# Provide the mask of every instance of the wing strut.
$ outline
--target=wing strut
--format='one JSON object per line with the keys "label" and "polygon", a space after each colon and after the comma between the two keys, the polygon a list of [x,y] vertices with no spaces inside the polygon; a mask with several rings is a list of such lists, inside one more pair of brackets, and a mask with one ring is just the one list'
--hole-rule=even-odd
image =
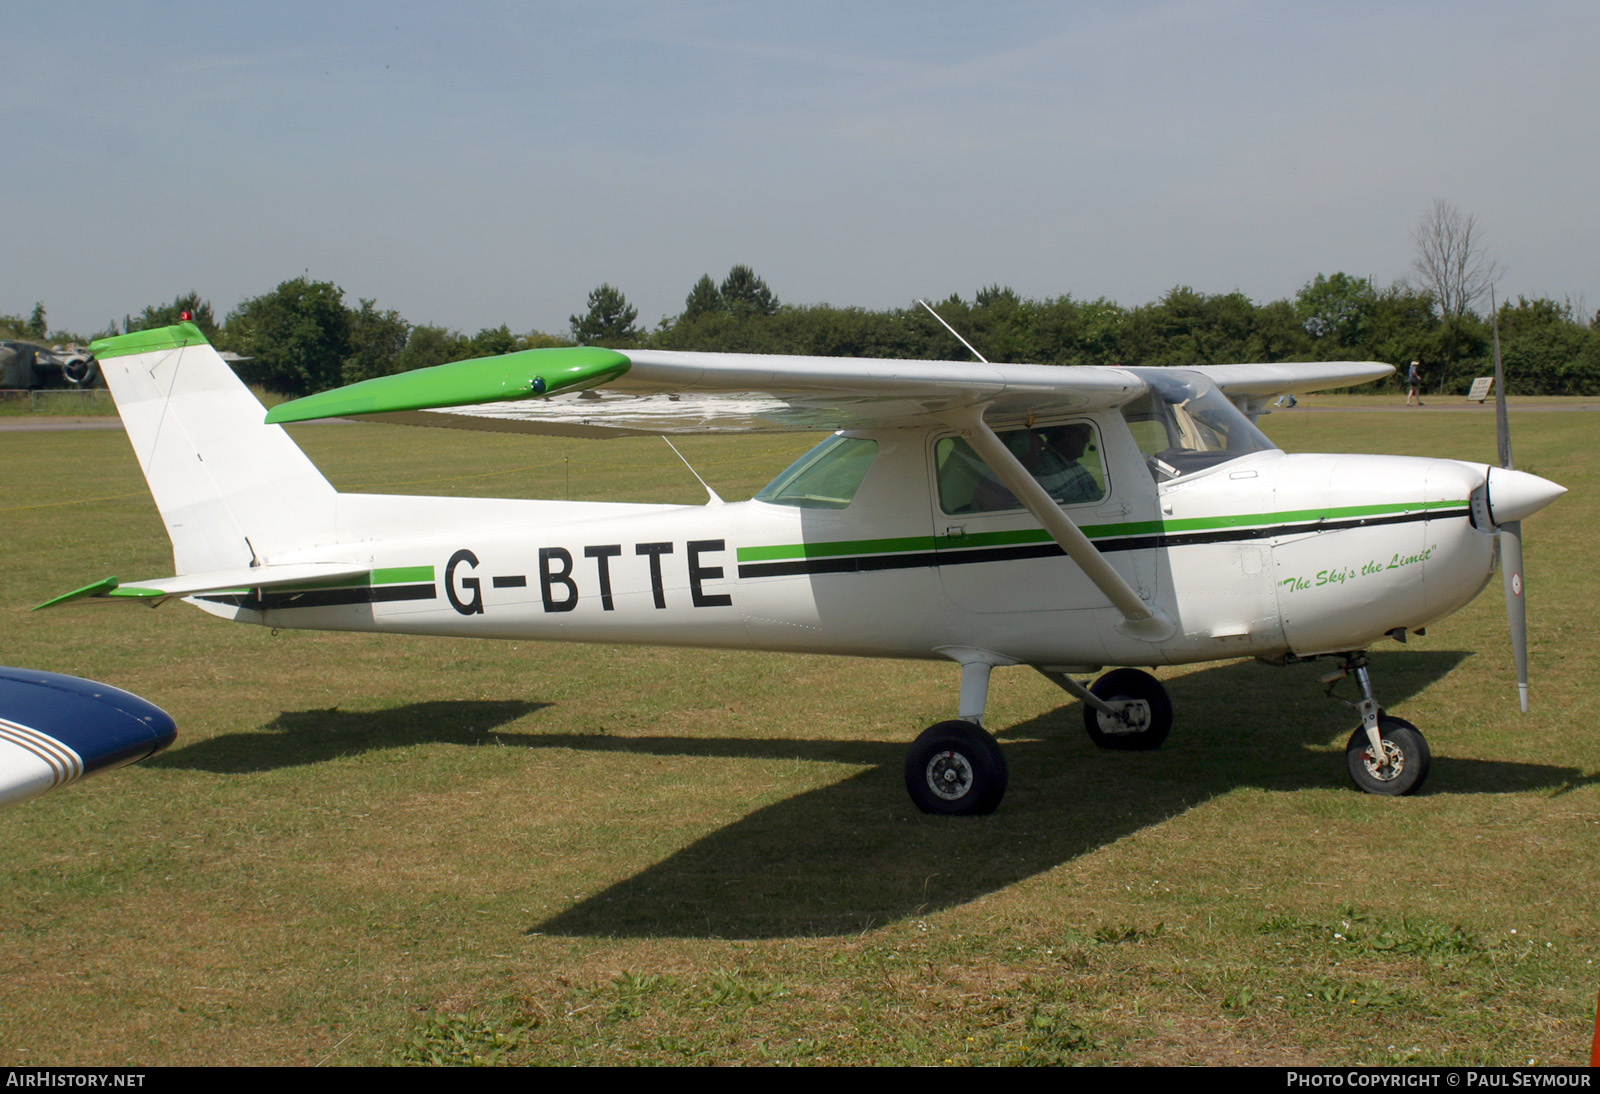
{"label": "wing strut", "polygon": [[1123,616],[1124,622],[1116,629],[1129,636],[1152,642],[1164,641],[1176,631],[1175,624],[1164,612],[1146,602],[1108,562],[983,420],[980,408],[952,419],[952,425],[962,430],[965,439],[1065,552]]}

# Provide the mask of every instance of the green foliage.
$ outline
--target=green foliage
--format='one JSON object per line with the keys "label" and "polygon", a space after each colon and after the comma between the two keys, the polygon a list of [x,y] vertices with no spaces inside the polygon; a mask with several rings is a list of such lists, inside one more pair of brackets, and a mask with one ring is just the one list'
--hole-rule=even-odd
{"label": "green foliage", "polygon": [[28,336],[38,341],[43,341],[47,338],[48,330],[46,311],[43,302],[37,302],[25,327]]}
{"label": "green foliage", "polygon": [[518,350],[552,348],[564,347],[574,345],[571,340],[536,330],[532,330],[517,337],[514,349]]}
{"label": "green foliage", "polygon": [[1329,276],[1319,274],[1297,293],[1294,305],[1296,317],[1313,340],[1319,343],[1327,341],[1341,349],[1361,345],[1377,308],[1378,296],[1370,280],[1339,272]]}
{"label": "green foliage", "polygon": [[1122,340],[1123,363],[1172,366],[1303,359],[1310,356],[1308,336],[1294,321],[1292,309],[1261,310],[1240,292],[1206,295],[1188,286],[1176,286],[1157,302],[1133,310]]}
{"label": "green foliage", "polygon": [[1084,1022],[1071,1016],[1063,1006],[1046,1004],[1036,1007],[1024,1021],[1024,1038],[1021,1050],[1007,1059],[1006,1063],[1033,1066],[1061,1066],[1081,1062],[1081,1054],[1100,1048],[1102,1043]]}
{"label": "green foliage", "polygon": [[[1374,309],[1364,328],[1364,340],[1354,347],[1354,355],[1398,365],[1423,357],[1430,352],[1429,340],[1438,324],[1433,297],[1426,291],[1415,289],[1403,282],[1398,282],[1377,294]],[[1403,368],[1396,384],[1403,378]]]}
{"label": "green foliage", "polygon": [[707,314],[724,311],[724,299],[709,275],[705,273],[696,283],[686,298],[685,307],[679,321],[687,322]]}
{"label": "green foliage", "polygon": [[723,309],[737,318],[753,316],[771,316],[779,311],[779,302],[764,280],[757,276],[750,267],[740,264],[732,267],[720,287],[719,292]]}
{"label": "green foliage", "polygon": [[1460,924],[1447,924],[1424,918],[1416,919],[1402,916],[1397,923],[1378,917],[1350,904],[1344,904],[1337,909],[1331,921],[1307,921],[1280,914],[1267,919],[1258,927],[1263,934],[1296,934],[1337,949],[1366,955],[1401,954],[1439,959],[1482,956],[1488,949],[1475,933]]}
{"label": "green foliage", "polygon": [[495,328],[486,328],[479,331],[469,342],[470,357],[477,358],[501,355],[512,351],[517,348],[517,339],[510,331],[507,325],[503,324]]}
{"label": "green foliage", "polygon": [[401,359],[410,335],[410,324],[394,310],[379,312],[373,299],[361,298],[359,308],[350,313],[349,354],[342,363],[341,373],[344,384],[392,374],[401,370]]}
{"label": "green foliage", "polygon": [[1131,924],[1120,924],[1104,926],[1094,932],[1093,938],[1096,943],[1103,945],[1117,945],[1125,943],[1136,943],[1148,941],[1159,937],[1164,929],[1164,924],[1158,923],[1152,928],[1144,928]]}
{"label": "green foliage", "polygon": [[1508,302],[1500,307],[1498,317],[1508,389],[1521,394],[1600,394],[1600,332],[1578,323],[1570,306],[1543,298],[1529,300],[1520,296],[1515,304]]}
{"label": "green foliage", "polygon": [[[469,337],[441,326],[417,325],[367,299],[348,309],[337,286],[299,278],[242,304],[219,329],[209,303],[193,291],[123,319],[124,332],[171,324],[186,309],[214,344],[254,359],[239,369],[247,378],[274,392],[296,395],[400,371],[521,350],[579,344],[723,352],[967,361],[971,353],[918,305],[878,311],[827,304],[783,305],[750,266],[736,264],[719,285],[703,274],[685,297],[684,311],[647,334],[636,326],[637,311],[617,287],[605,283],[589,293],[587,313],[570,317],[571,339],[536,331],[516,336],[505,323]],[[968,300],[953,292],[937,305],[939,313],[988,360],[1074,366],[1181,366],[1255,361],[1372,360],[1399,367],[1389,386],[1397,390],[1407,362],[1420,360],[1428,394],[1465,394],[1472,379],[1493,372],[1491,324],[1469,311],[1442,315],[1434,292],[1401,281],[1381,290],[1368,278],[1337,272],[1317,275],[1291,298],[1257,303],[1238,292],[1210,294],[1179,284],[1151,303],[1129,308],[1109,299],[1027,298],[1002,283],[983,286]],[[1519,297],[1498,309],[1509,394],[1600,395],[1600,318],[1579,317],[1571,301]],[[39,341],[46,318],[42,302],[28,318],[0,315],[0,337]]]}
{"label": "green foliage", "polygon": [[614,347],[636,344],[642,335],[641,331],[633,325],[637,317],[637,309],[630,305],[622,292],[607,282],[588,293],[588,312],[582,317],[575,315],[569,317],[574,340],[581,345],[598,345]]}
{"label": "green foliage", "polygon": [[248,378],[275,392],[296,397],[336,386],[341,382],[343,361],[350,355],[351,317],[343,302],[343,290],[329,282],[314,282],[302,277],[283,282],[275,290],[243,302],[227,319],[226,340],[231,348],[252,360]]}
{"label": "green foliage", "polygon": [[440,326],[424,324],[412,328],[410,336],[398,358],[396,371],[401,372],[430,367],[454,361],[469,359],[474,356],[471,340],[459,333]]}
{"label": "green foliage", "polygon": [[1407,993],[1393,988],[1379,981],[1351,981],[1322,975],[1306,985],[1305,997],[1319,1003],[1334,1006],[1354,1008],[1378,1008],[1384,1010],[1392,1010],[1410,1003]]}
{"label": "green foliage", "polygon": [[430,1016],[421,1029],[407,1038],[398,1055],[398,1062],[406,1064],[441,1066],[490,1066],[504,1062],[507,1056],[518,1047],[522,1030],[516,1026],[503,1030],[483,1019],[463,1015],[446,1014]]}

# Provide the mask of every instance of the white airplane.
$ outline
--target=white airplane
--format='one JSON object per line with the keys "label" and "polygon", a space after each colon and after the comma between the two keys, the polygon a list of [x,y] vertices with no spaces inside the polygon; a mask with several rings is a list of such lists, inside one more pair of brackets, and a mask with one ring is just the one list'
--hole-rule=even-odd
{"label": "white airplane", "polygon": [[[953,661],[961,666],[958,717],[923,731],[906,756],[906,787],[921,810],[952,815],[992,812],[1006,791],[1006,757],[982,724],[992,668],[1027,664],[1082,701],[1088,734],[1106,749],[1154,749],[1169,735],[1173,708],[1160,682],[1131,666],[1080,683],[1103,666],[1172,665],[1251,656],[1282,663],[1330,657],[1358,681],[1361,721],[1346,750],[1350,773],[1363,791],[1402,795],[1422,785],[1430,760],[1423,735],[1378,706],[1363,650],[1387,636],[1401,639],[1470,602],[1494,572],[1499,528],[1540,510],[1565,489],[1527,473],[1446,459],[1282,453],[1252,423],[1271,398],[1373,380],[1390,366],[1349,362],[1155,369],[789,357],[578,348],[526,351],[374,379],[264,410],[191,323],[96,341],[94,348],[174,546],[176,577],[126,583],[110,577],[48,603],[98,596],[159,604],[176,596],[223,618],[275,627],[772,650]],[[594,437],[758,430],[835,431],[748,501],[685,506],[337,493],[279,424],[332,417]]]}

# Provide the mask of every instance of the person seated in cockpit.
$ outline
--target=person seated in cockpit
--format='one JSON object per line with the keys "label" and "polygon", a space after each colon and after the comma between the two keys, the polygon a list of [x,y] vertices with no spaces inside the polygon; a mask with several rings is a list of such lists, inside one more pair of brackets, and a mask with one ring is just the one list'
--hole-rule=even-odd
{"label": "person seated in cockpit", "polygon": [[[1099,500],[1104,492],[1093,475],[1079,462],[1092,438],[1092,427],[1082,423],[1011,431],[1001,436],[1003,441],[1023,466],[1058,504],[1068,505]],[[991,476],[978,490],[974,508],[985,511],[1020,508],[1021,504],[1003,484]]]}
{"label": "person seated in cockpit", "polygon": [[1019,454],[1019,459],[1051,497],[1060,504],[1075,504],[1099,499],[1102,491],[1092,474],[1079,463],[1091,438],[1091,428],[1083,423],[1036,429],[1028,433],[1029,449],[1027,456]]}

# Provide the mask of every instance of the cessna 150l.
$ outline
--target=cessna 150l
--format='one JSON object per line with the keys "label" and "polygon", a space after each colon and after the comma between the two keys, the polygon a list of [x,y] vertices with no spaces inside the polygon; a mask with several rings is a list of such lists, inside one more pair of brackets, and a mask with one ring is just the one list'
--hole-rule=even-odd
{"label": "cessna 150l", "polygon": [[[274,627],[755,649],[955,661],[961,668],[958,718],[929,727],[912,745],[905,766],[908,791],[922,810],[953,815],[992,812],[1007,787],[1006,757],[982,724],[993,667],[1031,665],[1082,701],[1088,734],[1103,748],[1153,749],[1169,734],[1173,707],[1157,679],[1134,668],[1254,656],[1280,662],[1332,656],[1358,681],[1362,721],[1346,750],[1351,776],[1367,792],[1401,795],[1422,784],[1430,757],[1421,733],[1379,709],[1362,651],[1385,636],[1402,637],[1466,605],[1492,576],[1501,530],[1555,500],[1564,488],[1526,473],[1445,459],[1282,453],[1251,421],[1271,397],[1369,381],[1392,370],[1374,363],[1112,368],[813,358],[577,348],[527,351],[382,377],[264,410],[191,323],[100,340],[93,346],[174,546],[176,577],[125,583],[111,577],[49,602],[106,596],[159,604],[175,596],[224,618]],[[748,501],[688,506],[339,494],[280,426],[327,417],[594,437],[767,429],[834,432]],[[1118,665],[1089,687],[1078,678]]]}

